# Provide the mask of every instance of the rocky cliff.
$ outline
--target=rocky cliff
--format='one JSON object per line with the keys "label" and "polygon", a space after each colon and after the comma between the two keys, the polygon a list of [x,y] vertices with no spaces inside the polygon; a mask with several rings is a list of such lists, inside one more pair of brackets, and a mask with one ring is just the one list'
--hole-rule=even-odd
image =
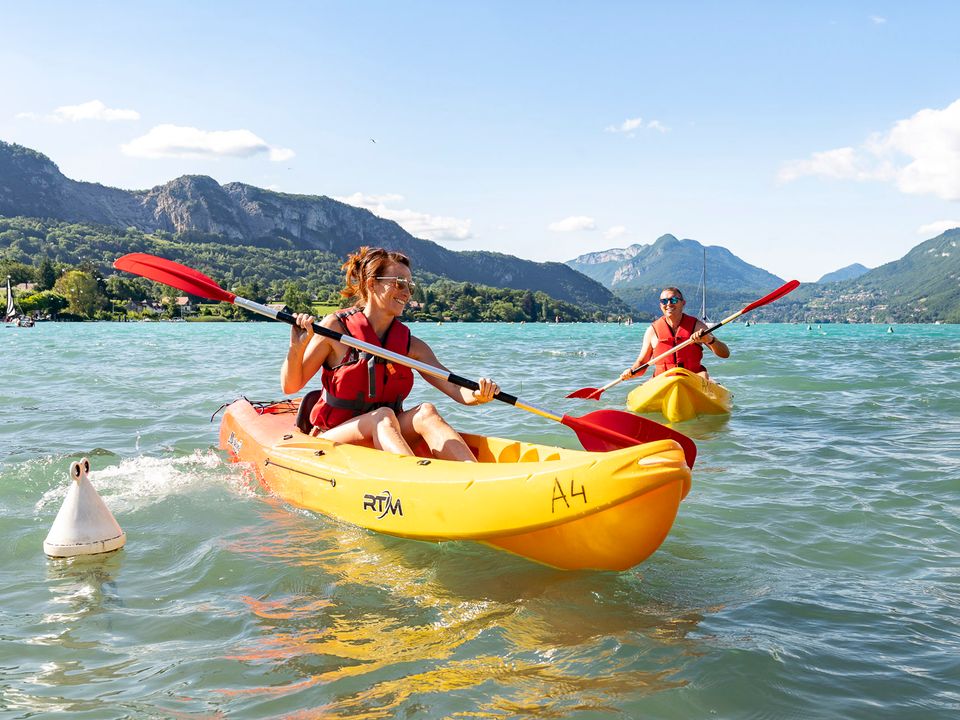
{"label": "rocky cliff", "polygon": [[27,147],[0,142],[0,215],[36,217],[136,229],[146,232],[166,231],[186,237],[214,237],[240,245],[325,250],[342,257],[362,245],[385,246],[411,255],[416,267],[450,279],[492,286],[539,291],[568,302],[608,308],[612,313],[625,312],[627,308],[602,285],[562,263],[538,263],[492,252],[455,252],[429,241],[413,237],[395,222],[377,217],[370,212],[323,196],[308,196],[275,192],[240,183],[220,184],[211,177],[187,175],[145,191],[130,191],[68,179],[49,158]]}

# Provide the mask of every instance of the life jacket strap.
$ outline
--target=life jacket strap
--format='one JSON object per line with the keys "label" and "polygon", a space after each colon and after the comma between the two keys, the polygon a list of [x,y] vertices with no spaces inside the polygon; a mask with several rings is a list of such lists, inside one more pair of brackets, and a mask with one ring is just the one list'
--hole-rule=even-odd
{"label": "life jacket strap", "polygon": [[358,415],[383,407],[390,407],[395,413],[399,413],[403,411],[402,400],[397,400],[393,402],[366,402],[361,395],[354,400],[349,400],[333,396],[325,390],[323,392],[323,402],[331,407],[339,409],[349,410]]}

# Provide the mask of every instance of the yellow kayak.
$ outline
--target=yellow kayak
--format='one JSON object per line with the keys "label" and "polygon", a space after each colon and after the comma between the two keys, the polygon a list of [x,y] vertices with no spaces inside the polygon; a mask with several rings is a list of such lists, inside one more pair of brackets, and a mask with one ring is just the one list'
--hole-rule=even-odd
{"label": "yellow kayak", "polygon": [[731,411],[733,395],[726,388],[719,384],[682,368],[672,368],[647,381],[630,392],[627,398],[627,409],[639,413],[652,413],[659,412],[670,422],[680,422],[705,414],[727,414]]}
{"label": "yellow kayak", "polygon": [[235,461],[251,463],[265,488],[288,503],[368,529],[400,537],[432,541],[475,540],[560,569],[625,570],[643,561],[661,545],[672,525],[680,504],[690,489],[691,475],[680,446],[674,440],[659,440],[609,452],[588,452],[469,434],[462,435],[480,462],[464,463],[417,456],[399,456],[371,448],[337,443],[300,433],[294,422],[299,399],[256,408],[243,398],[227,407],[220,427],[220,445]]}

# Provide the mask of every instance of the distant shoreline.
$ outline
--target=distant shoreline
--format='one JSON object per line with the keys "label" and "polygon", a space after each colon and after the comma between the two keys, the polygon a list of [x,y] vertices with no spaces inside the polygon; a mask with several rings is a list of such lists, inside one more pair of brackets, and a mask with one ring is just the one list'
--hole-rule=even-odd
{"label": "distant shoreline", "polygon": [[[62,320],[46,319],[35,319],[36,323],[110,323],[125,324],[148,323],[183,324],[235,323],[241,324],[250,323],[268,323],[272,320],[255,318],[240,320],[209,316],[198,318],[170,319],[137,319],[133,320],[77,319]],[[626,327],[648,325],[649,321],[635,321],[631,323],[604,321],[545,322],[541,321],[474,321],[446,320],[442,321],[428,320],[404,319],[407,324],[424,324],[505,325],[533,325],[537,326],[564,325],[622,325]],[[903,322],[881,323],[855,322],[832,322],[828,321],[813,323],[787,321],[773,322],[759,322],[751,321],[748,325],[744,323],[734,323],[748,328],[759,325],[836,326],[845,326],[849,325],[886,327],[909,326],[947,326],[960,324],[939,321],[933,322]]]}

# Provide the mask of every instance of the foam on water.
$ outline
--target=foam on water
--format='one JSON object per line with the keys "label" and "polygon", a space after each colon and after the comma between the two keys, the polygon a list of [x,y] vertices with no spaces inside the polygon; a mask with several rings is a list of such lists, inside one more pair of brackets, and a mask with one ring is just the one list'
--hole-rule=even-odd
{"label": "foam on water", "polygon": [[[115,514],[140,510],[174,495],[186,495],[197,490],[208,489],[214,482],[242,495],[254,495],[248,476],[225,468],[223,456],[211,450],[195,450],[187,456],[168,458],[141,456],[121,460],[118,465],[109,465],[88,474],[93,486]],[[66,482],[45,492],[37,502],[34,509],[37,514],[47,514],[49,507],[59,508],[69,488],[70,483]]]}

